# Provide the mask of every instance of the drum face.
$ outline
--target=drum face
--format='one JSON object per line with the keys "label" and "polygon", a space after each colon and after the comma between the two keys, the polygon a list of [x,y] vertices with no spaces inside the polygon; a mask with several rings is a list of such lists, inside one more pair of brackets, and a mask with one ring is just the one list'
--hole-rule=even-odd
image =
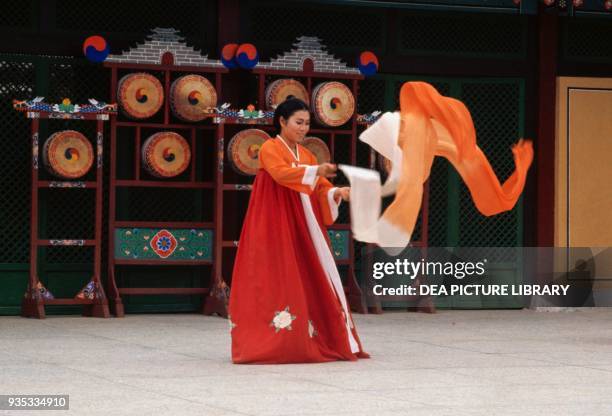
{"label": "drum face", "polygon": [[310,136],[305,138],[301,144],[316,156],[318,164],[327,163],[331,162],[331,156],[330,151],[326,143],[322,139],[315,137]]}
{"label": "drum face", "polygon": [[308,106],[309,102],[309,98],[307,90],[302,83],[293,79],[280,79],[269,84],[265,91],[266,103],[268,109],[273,109],[288,98],[297,98],[303,100]]}
{"label": "drum face", "polygon": [[239,174],[248,175],[255,175],[259,168],[259,151],[264,142],[271,137],[265,131],[258,129],[247,129],[236,134],[230,141],[228,147],[228,157],[234,170]]}
{"label": "drum face", "polygon": [[49,172],[58,177],[68,179],[75,179],[84,176],[90,169],[94,160],[94,156],[93,147],[87,138],[79,132],[71,130],[67,130],[54,133],[48,138],[43,147],[43,163]]}
{"label": "drum face", "polygon": [[129,117],[137,119],[143,119],[151,117],[157,113],[163,104],[164,96],[164,92],[161,82],[155,77],[146,73],[134,73],[122,77],[119,82],[117,95],[118,101],[123,112]]}
{"label": "drum face", "polygon": [[353,115],[355,108],[355,99],[350,89],[345,85],[339,82],[327,82],[317,85],[313,91],[312,98],[314,109],[314,114],[318,123],[326,126],[335,127],[341,126],[350,120]]}
{"label": "drum face", "polygon": [[173,112],[180,120],[191,122],[195,122],[203,120],[212,110],[217,104],[217,94],[215,89],[209,80],[202,76],[193,74],[183,76],[175,80],[172,84],[170,92],[170,104]]}
{"label": "drum face", "polygon": [[188,142],[180,135],[174,132],[160,132],[152,135],[144,142],[142,149],[142,163],[144,168],[152,175],[159,178],[169,178],[177,176],[184,172],[189,165],[191,156],[190,148]]}

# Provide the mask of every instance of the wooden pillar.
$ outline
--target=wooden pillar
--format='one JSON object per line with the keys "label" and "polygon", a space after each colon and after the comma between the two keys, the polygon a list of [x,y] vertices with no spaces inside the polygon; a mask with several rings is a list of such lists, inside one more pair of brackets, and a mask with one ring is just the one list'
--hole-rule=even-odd
{"label": "wooden pillar", "polygon": [[218,2],[218,47],[219,51],[226,43],[242,43],[240,40],[240,21],[239,0],[224,0]]}
{"label": "wooden pillar", "polygon": [[538,16],[539,51],[538,56],[538,122],[536,146],[537,196],[537,245],[542,247],[554,245],[554,197],[555,175],[555,120],[557,63],[558,51],[558,17],[556,11],[546,10],[541,6]]}

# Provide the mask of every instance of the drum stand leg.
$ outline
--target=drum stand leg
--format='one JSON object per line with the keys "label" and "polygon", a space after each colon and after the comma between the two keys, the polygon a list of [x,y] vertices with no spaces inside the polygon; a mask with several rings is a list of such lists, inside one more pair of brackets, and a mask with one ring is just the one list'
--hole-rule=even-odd
{"label": "drum stand leg", "polygon": [[219,277],[217,282],[214,285],[209,295],[204,298],[202,308],[202,313],[205,315],[217,314],[222,317],[227,318],[228,316],[229,293],[230,289],[227,285],[222,277]]}
{"label": "drum stand leg", "polygon": [[46,315],[44,305],[41,301],[39,301],[28,299],[24,299],[22,303],[21,310],[21,316],[30,318],[45,319]]}
{"label": "drum stand leg", "polygon": [[116,317],[120,318],[125,316],[124,307],[116,284],[115,275],[115,271],[114,266],[111,265],[109,268],[109,278],[108,283],[109,291],[109,295],[112,300],[109,300],[110,310]]}
{"label": "drum stand leg", "polygon": [[108,302],[104,301],[104,302],[90,305],[86,305],[83,309],[83,316],[103,318],[110,318],[110,313],[109,309]]}
{"label": "drum stand leg", "polygon": [[[431,314],[436,313],[435,305],[432,297],[428,295],[426,296],[418,296],[416,299],[416,306],[408,307],[407,310],[412,311]],[[415,282],[414,287],[418,288],[421,284],[420,278],[418,276]]]}
{"label": "drum stand leg", "polygon": [[368,312],[367,306],[361,289],[357,283],[356,277],[353,268],[351,267],[348,274],[348,302],[350,307],[352,311],[363,314],[367,314]]}
{"label": "drum stand leg", "polygon": [[416,310],[419,312],[432,314],[436,313],[436,310],[435,305],[431,296],[423,296],[418,302]]}
{"label": "drum stand leg", "polygon": [[213,296],[207,296],[204,300],[202,308],[202,313],[205,315],[211,315],[216,314],[227,319],[228,315],[228,304],[223,300],[217,298]]}
{"label": "drum stand leg", "polygon": [[121,298],[116,298],[111,304],[112,313],[118,318],[121,318],[125,316],[124,306],[122,302]]}

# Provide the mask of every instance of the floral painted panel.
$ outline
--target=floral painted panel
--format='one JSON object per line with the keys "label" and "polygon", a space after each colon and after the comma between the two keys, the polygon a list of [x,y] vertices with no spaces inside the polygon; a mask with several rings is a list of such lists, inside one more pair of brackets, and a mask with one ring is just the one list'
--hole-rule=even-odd
{"label": "floral painted panel", "polygon": [[117,228],[115,232],[115,259],[130,260],[190,261],[212,261],[212,247],[213,235],[212,230],[204,229],[163,229],[141,228]]}

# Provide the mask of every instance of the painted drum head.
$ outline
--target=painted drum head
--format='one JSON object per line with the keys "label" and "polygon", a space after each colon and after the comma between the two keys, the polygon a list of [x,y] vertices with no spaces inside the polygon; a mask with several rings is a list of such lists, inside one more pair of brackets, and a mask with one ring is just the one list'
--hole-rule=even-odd
{"label": "painted drum head", "polygon": [[314,108],[313,111],[316,119],[319,124],[332,127],[337,127],[342,125],[349,121],[353,115],[355,108],[355,99],[350,89],[345,85],[339,82],[326,82],[317,85],[313,91],[312,100]]}
{"label": "painted drum head", "polygon": [[264,142],[271,137],[265,131],[258,129],[248,129],[240,132],[233,136],[228,145],[228,157],[233,168],[237,172],[244,175],[255,175],[259,168],[259,151]]}
{"label": "painted drum head", "polygon": [[144,142],[142,149],[142,163],[144,168],[152,175],[159,178],[169,178],[177,176],[184,172],[189,165],[191,157],[190,147],[187,141],[180,135],[174,132],[160,132],[152,135]]}
{"label": "painted drum head", "polygon": [[70,179],[76,179],[86,174],[92,166],[94,159],[93,147],[90,142],[82,133],[71,130],[66,130],[55,133],[48,138],[43,147],[43,163],[50,173],[61,178]]}
{"label": "painted drum head", "polygon": [[117,98],[122,110],[127,116],[137,119],[145,119],[151,117],[157,113],[163,104],[164,96],[164,91],[161,83],[155,76],[145,73],[135,73],[124,76],[119,80],[118,87]]}
{"label": "painted drum head", "polygon": [[170,91],[170,103],[173,113],[179,118],[184,121],[195,122],[203,120],[206,116],[217,104],[217,94],[215,89],[209,80],[202,76],[193,74],[183,76],[175,80],[172,84]]}
{"label": "painted drum head", "polygon": [[301,145],[308,149],[312,153],[315,155],[318,164],[327,163],[331,162],[331,156],[330,151],[326,143],[322,139],[315,137],[310,136],[305,138]]}
{"label": "painted drum head", "polygon": [[309,99],[307,90],[303,84],[296,80],[292,79],[279,79],[269,84],[265,91],[266,105],[268,109],[273,109],[288,98],[299,98],[307,104],[309,104]]}

